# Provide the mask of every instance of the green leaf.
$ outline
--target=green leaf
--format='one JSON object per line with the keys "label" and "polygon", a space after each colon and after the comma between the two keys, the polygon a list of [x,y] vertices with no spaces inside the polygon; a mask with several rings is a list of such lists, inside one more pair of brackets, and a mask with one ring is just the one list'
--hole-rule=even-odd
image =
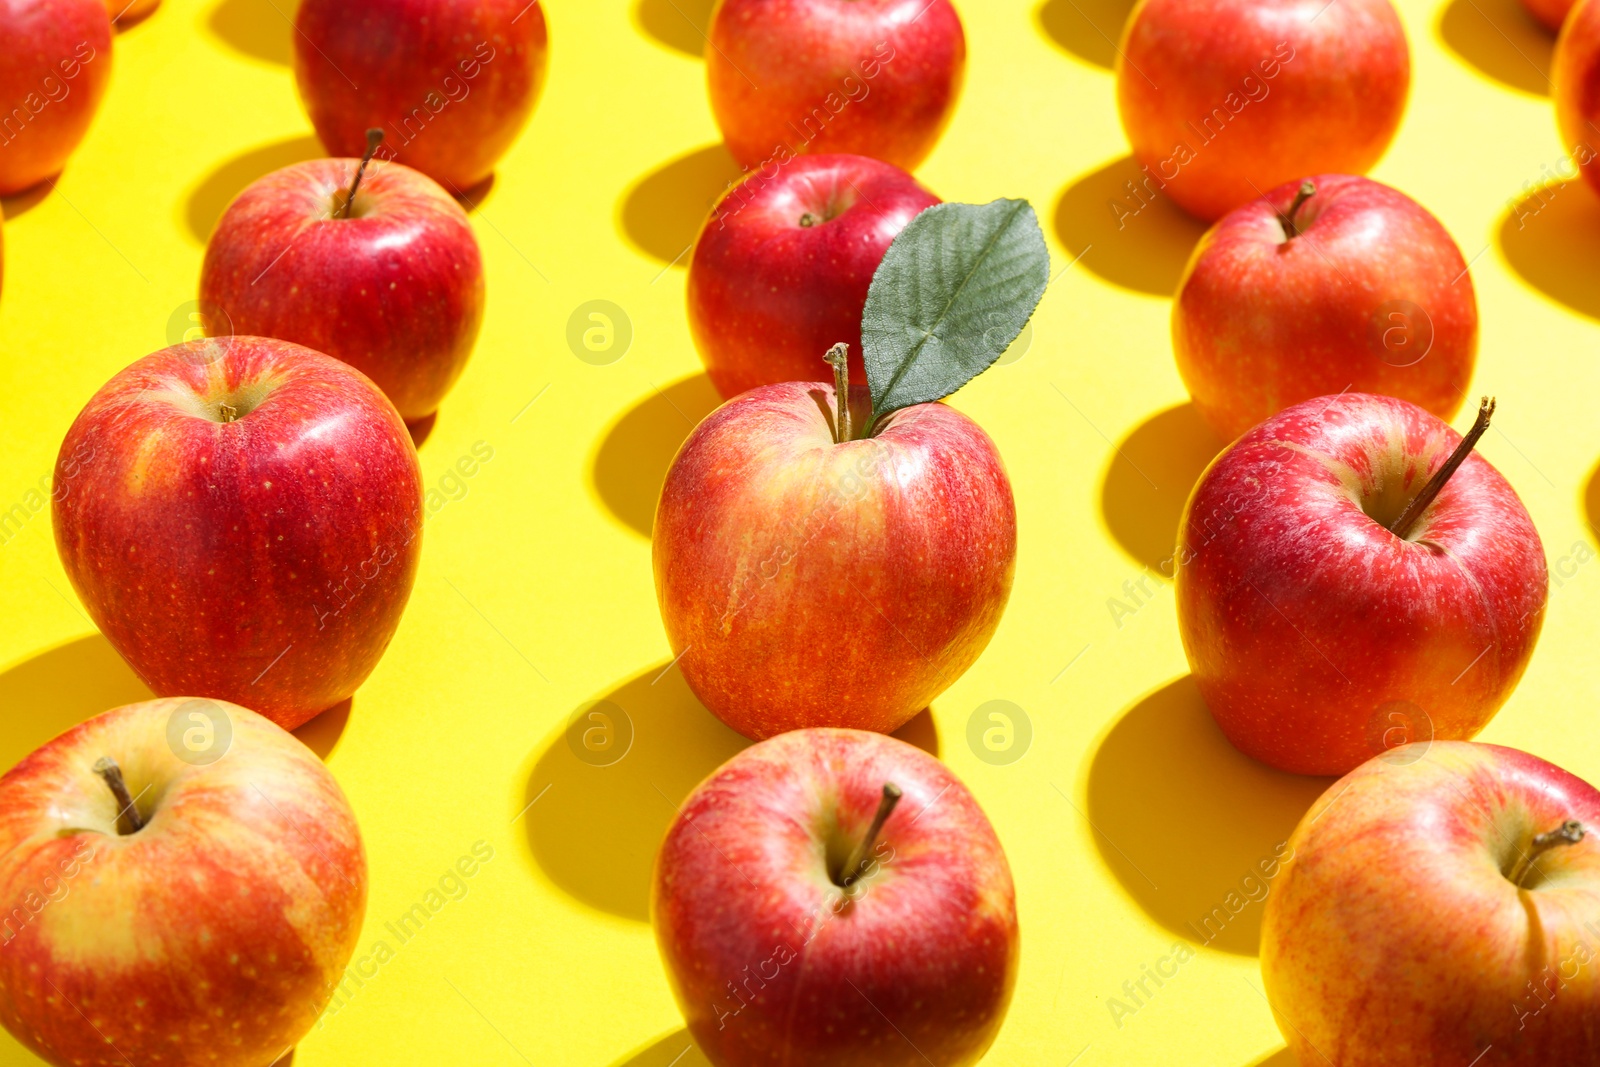
{"label": "green leaf", "polygon": [[1050,281],[1050,260],[1036,214],[1027,200],[1002,200],[983,205],[949,203],[932,206],[913,219],[890,246],[872,280],[863,318],[863,356],[874,409],[874,423],[894,410],[947,397],[994,363],[1023,330]]}

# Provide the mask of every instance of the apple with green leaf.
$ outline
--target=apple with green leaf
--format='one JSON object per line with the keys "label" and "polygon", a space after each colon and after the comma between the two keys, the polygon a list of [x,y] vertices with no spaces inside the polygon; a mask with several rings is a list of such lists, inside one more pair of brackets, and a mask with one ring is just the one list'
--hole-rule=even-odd
{"label": "apple with green leaf", "polygon": [[892,732],[929,704],[977,660],[998,626],[1011,586],[1017,548],[1013,494],[998,451],[981,426],[940,401],[993,364],[1024,328],[1049,282],[1049,258],[1034,210],[1023,200],[999,200],[986,205],[940,204],[919,213],[891,244],[873,276],[860,326],[868,387],[849,387],[847,339],[817,357],[834,365],[835,382],[786,382],[753,389],[719,408],[690,434],[667,475],[654,525],[654,571],[665,630],[690,687],[705,705],[736,731],[756,739],[803,727],[832,726]]}

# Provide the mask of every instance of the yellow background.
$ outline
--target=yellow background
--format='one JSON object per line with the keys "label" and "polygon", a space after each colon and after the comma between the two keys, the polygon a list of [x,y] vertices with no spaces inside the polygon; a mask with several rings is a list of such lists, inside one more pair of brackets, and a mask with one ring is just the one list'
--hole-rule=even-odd
{"label": "yellow background", "polygon": [[[678,442],[714,402],[685,328],[681,261],[707,203],[733,173],[706,103],[698,32],[710,0],[551,0],[552,71],[540,108],[473,217],[486,260],[490,304],[476,354],[420,452],[432,488],[480,441],[494,454],[427,523],[422,569],[398,638],[345,717],[308,727],[359,813],[372,869],[364,953],[480,839],[496,857],[297,1051],[298,1067],[356,1064],[698,1065],[668,992],[644,913],[650,857],[678,799],[741,744],[688,696],[656,615],[647,531],[657,485]],[[969,82],[951,129],[918,177],[948,200],[1027,196],[1040,211],[1058,271],[1082,254],[1045,295],[1027,353],[974,381],[953,400],[994,435],[1014,483],[1021,525],[1017,585],[987,654],[915,726],[979,797],[1006,846],[1017,882],[1024,955],[1014,1003],[988,1064],[1201,1064],[1290,1067],[1261,990],[1255,953],[1261,905],[1252,905],[1119,1028],[1106,1005],[1275,848],[1325,783],[1278,774],[1237,756],[1216,733],[1188,682],[1167,583],[1150,579],[1137,612],[1116,617],[1109,603],[1168,554],[1182,500],[1217,445],[1197,424],[1169,355],[1168,296],[1200,227],[1161,203],[1116,230],[1108,202],[1131,175],[1108,67],[1125,0],[966,0]],[[1600,781],[1593,661],[1600,567],[1593,564],[1600,383],[1600,199],[1578,185],[1546,189],[1517,216],[1512,207],[1565,165],[1545,82],[1551,43],[1509,0],[1406,0],[1400,5],[1413,51],[1413,96],[1397,141],[1375,172],[1437,213],[1473,264],[1483,324],[1475,391],[1499,396],[1495,426],[1481,447],[1528,503],[1553,565],[1567,558],[1530,671],[1483,739],[1520,746]],[[205,236],[231,195],[265,171],[318,153],[288,69],[290,0],[171,0],[116,40],[113,82],[100,114],[54,193],[7,201],[0,325],[0,509],[9,508],[50,472],[65,428],[96,388],[131,360],[166,345],[169,318],[193,297]],[[87,715],[147,695],[83,615],[62,573],[43,512],[0,550],[0,767]],[[565,744],[562,724],[583,701],[617,702],[635,724],[634,749],[610,769],[580,765]],[[627,355],[607,367],[580,362],[565,342],[569,315],[594,298],[624,307],[635,333]],[[981,763],[965,741],[969,716],[988,700],[1014,701],[1033,722],[1032,749],[1008,767]],[[0,1035],[0,1064],[36,1062]]]}

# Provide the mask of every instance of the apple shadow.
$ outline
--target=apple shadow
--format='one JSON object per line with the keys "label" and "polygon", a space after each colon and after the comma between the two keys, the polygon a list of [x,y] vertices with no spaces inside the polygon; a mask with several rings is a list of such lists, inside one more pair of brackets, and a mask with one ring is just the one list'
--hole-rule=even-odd
{"label": "apple shadow", "polygon": [[1590,536],[1600,541],[1600,465],[1596,465],[1584,487],[1584,516],[1589,528]]}
{"label": "apple shadow", "polygon": [[1291,1049],[1285,1047],[1263,1059],[1253,1061],[1248,1067],[1300,1067],[1299,1061]]}
{"label": "apple shadow", "polygon": [[438,410],[414,421],[405,424],[412,441],[414,448],[420,450],[432,434],[438,419]]}
{"label": "apple shadow", "polygon": [[634,9],[634,22],[646,35],[675,50],[694,57],[700,57],[704,54],[711,15],[716,0],[639,0]]}
{"label": "apple shadow", "polygon": [[1582,178],[1547,184],[1512,206],[1497,232],[1500,251],[1509,265],[1527,283],[1553,299],[1591,318],[1600,318],[1600,199]]}
{"label": "apple shadow", "polygon": [[1263,887],[1270,888],[1258,865],[1274,859],[1306,810],[1333,780],[1284,773],[1247,758],[1232,747],[1215,724],[1190,676],[1182,676],[1141,699],[1122,715],[1099,742],[1087,777],[1088,816],[1102,860],[1147,915],[1181,938],[1240,955],[1256,955],[1259,948]]}
{"label": "apple shadow", "polygon": [[94,633],[67,642],[27,658],[0,672],[0,772],[9,769],[37,748],[77,724],[112,708],[153,698],[153,694],[100,633]]}
{"label": "apple shadow", "polygon": [[278,5],[272,0],[223,0],[208,14],[207,23],[212,33],[234,49],[248,56],[284,66],[292,64],[293,4]]}
{"label": "apple shadow", "polygon": [[496,183],[496,173],[491,174],[463,190],[449,183],[449,192],[467,214],[473,214],[484,204],[494,190]]}
{"label": "apple shadow", "polygon": [[[1081,257],[1081,265],[1105,280],[1126,289],[1161,296],[1173,296],[1191,252],[1208,227],[1182,210],[1151,182],[1131,156],[1125,156],[1079,178],[1063,192],[1056,205],[1054,220],[1055,232],[1070,257]],[[1137,197],[1128,184],[1140,190]]]}
{"label": "apple shadow", "polygon": [[[120,35],[129,31],[147,22],[160,12],[164,4],[158,3],[141,14],[133,16],[113,16],[112,25],[115,32]],[[129,5],[128,0],[124,0],[124,9]]]}
{"label": "apple shadow", "polygon": [[941,744],[936,724],[930,708],[925,708],[891,735],[926,752],[935,758],[940,758]]}
{"label": "apple shadow", "polygon": [[[557,887],[591,907],[629,919],[646,922],[653,865],[661,840],[684,799],[703,779],[752,742],[721,723],[692,693],[680,669],[664,661],[632,677],[596,701],[611,716],[616,737],[629,742],[622,755],[606,765],[580,757],[582,732],[569,732],[570,717],[547,741],[527,780],[524,797],[527,838],[536,863]],[[926,709],[894,735],[937,756],[939,738],[930,713]]]}
{"label": "apple shadow", "polygon": [[3,211],[3,218],[8,221],[21,216],[45,199],[54,188],[55,178],[51,178],[40,181],[27,189],[0,199],[0,211]]}
{"label": "apple shadow", "polygon": [[680,156],[638,180],[624,195],[618,211],[617,226],[633,246],[661,262],[686,267],[689,253],[709,212],[725,190],[743,178],[742,170],[720,142]]}
{"label": "apple shadow", "polygon": [[706,374],[698,374],[655,391],[621,416],[604,433],[590,463],[591,484],[601,501],[616,518],[642,536],[649,537],[664,480],[679,447],[698,423],[723,402]]}
{"label": "apple shadow", "polygon": [[624,1059],[615,1062],[611,1067],[710,1067],[710,1062],[700,1050],[686,1029],[681,1028],[655,1041]]}
{"label": "apple shadow", "polygon": [[1549,96],[1551,63],[1555,37],[1534,19],[1517,0],[1451,0],[1441,12],[1436,24],[1436,35],[1456,57],[1480,73],[1504,86],[1541,96]]}
{"label": "apple shadow", "polygon": [[353,698],[348,698],[318,715],[292,732],[294,736],[314,752],[326,763],[342,738],[352,710]]}
{"label": "apple shadow", "polygon": [[1101,488],[1101,508],[1106,525],[1121,547],[1139,562],[1171,578],[1181,513],[1197,480],[1224,444],[1200,417],[1194,405],[1187,402],[1154,414],[1119,442],[1108,460]]}
{"label": "apple shadow", "polygon": [[528,779],[524,801],[527,838],[535,861],[555,885],[583,903],[609,913],[642,922],[648,921],[648,902],[654,857],[679,804],[696,785],[750,742],[717,720],[692,694],[681,672],[664,661],[633,677],[600,698],[612,705],[619,737],[631,732],[632,744],[615,763],[603,767],[578,758],[581,742],[569,743],[567,723],[548,740]]}
{"label": "apple shadow", "polygon": [[190,234],[203,245],[208,241],[217,221],[235,197],[256,179],[290,164],[325,156],[325,152],[315,136],[303,136],[256,147],[222,164],[188,192],[183,203],[182,218]]}
{"label": "apple shadow", "polygon": [[1035,12],[1038,25],[1051,40],[1069,53],[1089,63],[1109,70],[1114,67],[1121,31],[1133,4],[1132,0],[1047,0]]}

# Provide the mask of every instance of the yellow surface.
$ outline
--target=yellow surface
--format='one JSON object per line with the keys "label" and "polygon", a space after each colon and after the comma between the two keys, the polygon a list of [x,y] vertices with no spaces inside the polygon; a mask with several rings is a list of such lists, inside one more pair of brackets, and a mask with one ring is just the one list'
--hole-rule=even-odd
{"label": "yellow surface", "polygon": [[[676,445],[713,403],[684,324],[682,252],[708,200],[731,173],[705,100],[697,32],[709,0],[552,0],[552,72],[541,106],[473,218],[486,258],[490,307],[475,356],[420,453],[428,484],[454,494],[428,521],[421,574],[399,635],[345,720],[309,728],[360,816],[372,865],[365,952],[479,840],[495,857],[299,1048],[296,1064],[695,1066],[644,918],[649,860],[677,800],[740,744],[688,696],[657,619],[646,531],[657,485]],[[1200,227],[1160,206],[1116,232],[1107,203],[1131,172],[1114,108],[1109,43],[1125,11],[1119,0],[967,0],[970,80],[951,130],[919,176],[947,200],[1028,196],[1044,220],[1058,271],[1084,252],[1044,297],[1027,354],[972,383],[953,401],[994,435],[1012,476],[1022,525],[1016,591],[986,656],[931,709],[940,753],[980,798],[1006,846],[1018,886],[1024,952],[1015,1001],[988,1064],[1290,1064],[1260,991],[1255,953],[1261,905],[1252,904],[1119,1028],[1106,1005],[1280,843],[1322,785],[1251,765],[1222,742],[1188,685],[1167,583],[1139,578],[1168,553],[1182,499],[1213,450],[1189,409],[1169,351],[1167,294]],[[1593,564],[1600,383],[1600,199],[1577,185],[1542,192],[1519,229],[1512,206],[1564,164],[1544,81],[1551,45],[1508,0],[1417,0],[1400,4],[1414,53],[1414,95],[1396,143],[1375,173],[1436,211],[1472,261],[1484,327],[1475,389],[1500,398],[1484,452],[1523,494],[1555,566],[1565,567],[1529,675],[1483,739],[1520,746],[1600,781],[1593,661],[1600,567]],[[289,0],[168,0],[152,18],[116,39],[114,77],[102,111],[55,193],[5,205],[5,284],[0,306],[0,510],[31,500],[72,417],[110,374],[166,342],[169,317],[194,295],[205,234],[231,195],[264,171],[316,153],[287,65]],[[73,721],[145,694],[75,604],[41,512],[0,549],[0,765],[8,765]],[[602,697],[623,706],[637,729],[632,752],[607,770],[577,763],[561,730],[579,704]],[[991,699],[1020,704],[1035,727],[1031,750],[1009,767],[981,763],[965,741],[969,715]],[[598,298],[626,308],[635,335],[625,358],[604,367],[579,361],[564,339],[573,309]],[[459,483],[448,472],[481,441],[494,456]],[[0,1065],[35,1062],[1,1037]]]}

